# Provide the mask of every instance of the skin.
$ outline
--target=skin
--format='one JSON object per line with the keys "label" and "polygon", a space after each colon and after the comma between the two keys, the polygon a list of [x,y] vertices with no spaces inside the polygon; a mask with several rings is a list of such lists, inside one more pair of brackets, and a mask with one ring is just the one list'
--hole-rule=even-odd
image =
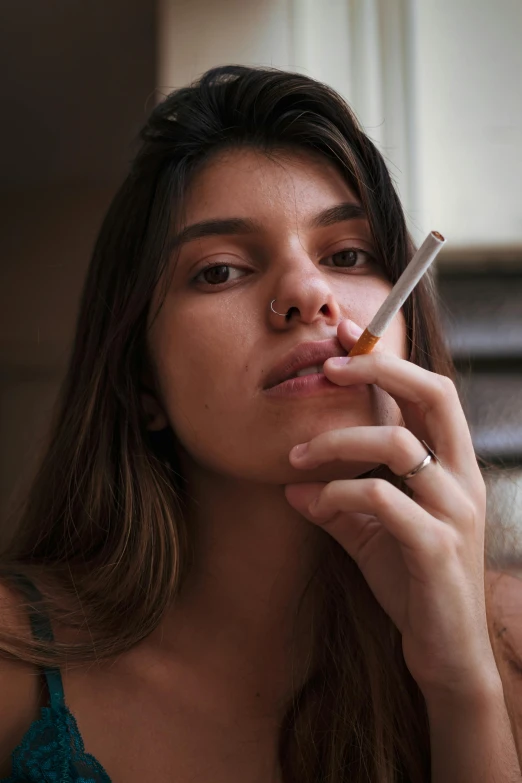
{"label": "skin", "polygon": [[507,697],[511,703],[518,736],[519,745],[522,749],[522,575],[521,571],[510,573],[490,570],[486,575],[486,582],[490,592],[490,604],[493,623],[493,632],[498,653],[499,666]]}
{"label": "skin", "polygon": [[[221,153],[200,170],[185,197],[182,227],[204,220],[237,217],[255,219],[260,230],[248,236],[206,237],[185,245],[171,260],[167,295],[156,321],[149,320],[148,346],[152,372],[142,380],[151,393],[143,393],[142,401],[153,431],[170,425],[177,437],[177,450],[187,484],[187,518],[196,538],[196,560],[181,595],[155,632],[116,660],[62,670],[67,703],[76,719],[88,752],[98,758],[114,781],[171,780],[174,769],[178,783],[209,782],[280,783],[277,755],[279,724],[291,694],[305,676],[308,651],[312,642],[309,616],[313,603],[312,590],[293,635],[295,610],[327,537],[287,501],[285,485],[303,480],[302,472],[288,461],[292,446],[327,431],[363,425],[398,425],[402,416],[394,399],[382,389],[367,384],[291,401],[270,399],[262,390],[267,374],[284,355],[301,342],[334,338],[355,341],[391,290],[390,282],[373,256],[374,246],[367,222],[362,218],[314,229],[309,222],[322,210],[357,199],[333,165],[320,156],[297,154],[267,156],[251,151]],[[309,473],[321,481],[360,475],[379,461],[357,458],[348,465],[344,460]],[[407,358],[405,322],[399,313],[377,348]],[[207,262],[231,265],[229,282],[213,287],[199,272]],[[28,716],[42,699],[41,692],[26,696]],[[27,729],[28,719],[24,712],[15,731],[17,742]],[[280,313],[293,308],[289,321],[269,310],[273,298]],[[37,682],[32,673],[23,686],[34,690]],[[150,313],[154,312],[163,285],[161,280]],[[16,744],[11,730],[5,750]],[[359,249],[354,255],[342,255],[347,248]],[[142,753],[145,735],[148,753]]]}
{"label": "skin", "polygon": [[[453,382],[406,361],[405,323],[400,313],[374,352],[337,367],[330,358],[322,370],[338,389],[301,399],[271,399],[260,389],[269,369],[292,345],[335,336],[347,352],[392,288],[381,269],[372,262],[372,238],[364,219],[313,231],[310,223],[320,210],[356,198],[331,163],[306,154],[267,157],[251,150],[223,153],[204,168],[194,180],[185,205],[184,225],[216,218],[249,217],[260,223],[257,233],[239,237],[205,237],[182,247],[173,267],[167,298],[148,335],[155,394],[143,399],[155,430],[170,425],[178,437],[178,454],[189,488],[188,519],[197,535],[196,565],[183,595],[163,623],[162,636],[192,672],[197,671],[205,693],[216,693],[216,682],[226,682],[219,701],[238,716],[277,715],[289,694],[289,628],[298,600],[321,549],[320,532],[327,532],[354,558],[374,594],[401,632],[406,663],[425,697],[430,723],[433,783],[472,779],[480,783],[520,781],[520,772],[499,675],[488,634],[484,586],[485,485],[476,462],[471,436]],[[413,499],[381,478],[356,479],[373,465],[386,464],[398,476],[409,471],[426,457],[424,439],[440,458],[410,480]],[[242,271],[218,287],[189,283],[206,262],[235,265]],[[349,245],[368,252],[361,270],[332,268],[324,259]],[[310,644],[305,621],[296,636],[298,657]],[[280,313],[292,308],[289,320],[270,312],[267,304],[275,297]],[[201,711],[211,709],[203,697]]]}
{"label": "skin", "polygon": [[[257,220],[261,231],[251,236],[209,236],[184,245],[171,261],[169,290],[159,315],[150,328],[148,344],[154,377],[145,379],[157,392],[142,397],[153,430],[171,425],[179,442],[178,453],[193,501],[186,512],[198,538],[195,564],[184,592],[147,646],[159,639],[195,684],[191,697],[204,715],[218,699],[222,714],[270,724],[270,737],[275,738],[274,719],[282,715],[292,689],[290,667],[292,653],[304,662],[311,643],[305,606],[293,646],[290,633],[296,606],[326,537],[289,504],[283,487],[304,478],[288,459],[290,448],[325,431],[362,425],[398,425],[402,417],[391,395],[371,384],[281,403],[267,397],[261,390],[268,371],[298,343],[335,337],[342,322],[344,337],[355,341],[393,287],[380,264],[373,259],[374,245],[367,221],[360,218],[313,230],[309,223],[320,211],[347,201],[359,202],[333,165],[320,156],[305,154],[267,156],[253,151],[233,151],[220,154],[199,172],[186,196],[182,227],[213,218],[243,217]],[[356,459],[318,468],[311,475],[323,481],[360,475],[379,463],[373,459]],[[406,325],[400,312],[377,348],[407,359]],[[211,286],[213,276],[199,274],[207,262],[232,265],[224,284]],[[334,254],[352,246],[361,250],[350,262]],[[295,307],[288,323],[268,308],[272,298],[279,313]],[[425,455],[421,446],[408,468]],[[299,664],[293,682],[299,684]]]}
{"label": "skin", "polygon": [[[487,633],[483,572],[485,492],[461,404],[451,383],[408,362],[405,322],[400,312],[372,354],[355,358],[346,367],[323,366],[335,389],[305,398],[275,400],[261,391],[266,375],[288,350],[303,342],[335,337],[346,352],[390,292],[392,285],[372,256],[374,249],[368,225],[362,218],[312,230],[309,223],[319,211],[357,198],[330,162],[311,154],[271,155],[245,150],[222,153],[201,169],[187,194],[181,227],[212,218],[252,218],[260,224],[259,232],[247,236],[205,237],[184,246],[171,260],[167,297],[147,336],[152,369],[142,399],[151,430],[172,426],[188,492],[186,515],[196,539],[195,563],[182,593],[153,635],[111,663],[63,673],[68,705],[77,719],[87,750],[98,758],[116,781],[171,780],[175,770],[178,783],[281,782],[276,745],[280,719],[290,693],[304,675],[311,641],[308,619],[313,593],[292,641],[292,619],[305,586],[329,534],[355,558],[373,593],[401,631],[406,662],[424,694],[430,718],[434,783],[513,783],[520,779],[499,677]],[[399,476],[410,470],[427,455],[421,439],[427,440],[443,463],[430,465],[411,480],[413,500],[387,482],[357,477],[384,462]],[[206,262],[232,265],[230,280],[214,287],[199,273]],[[309,461],[297,461],[290,451],[299,443],[309,443]],[[273,298],[280,313],[293,308],[288,321],[268,309]],[[358,256],[332,255],[352,246],[361,249]]]}
{"label": "skin", "polygon": [[[283,486],[302,479],[302,474],[291,465],[287,456],[294,445],[325,431],[357,425],[398,424],[401,417],[397,403],[381,389],[366,385],[291,401],[272,400],[261,389],[268,372],[288,350],[300,343],[335,337],[339,323],[355,340],[392,289],[382,267],[369,256],[375,252],[367,220],[351,220],[318,230],[308,227],[313,217],[323,209],[357,199],[333,165],[318,156],[292,154],[271,159],[253,150],[221,154],[203,169],[187,194],[183,225],[214,218],[247,217],[259,221],[262,230],[254,236],[207,237],[187,244],[173,261],[173,276],[164,305],[148,336],[158,393],[156,398],[143,397],[156,429],[171,425],[179,441],[179,455],[194,501],[188,512],[199,537],[199,547],[189,587],[172,616],[178,650],[206,670],[210,659],[225,673],[238,672],[247,662],[253,676],[236,681],[232,698],[249,701],[251,693],[267,694],[269,709],[280,696],[287,697],[288,630],[323,537],[289,504]],[[407,358],[405,321],[400,312],[382,340],[379,349]],[[324,480],[358,475],[379,463],[370,459],[318,468],[314,475]],[[234,265],[228,272],[230,282],[212,287],[201,274],[199,287],[190,283],[206,262]],[[350,266],[334,253],[351,246],[364,250]],[[177,631],[180,614],[195,636],[185,642]],[[290,322],[271,312],[269,304],[275,297],[279,313],[295,307]]]}

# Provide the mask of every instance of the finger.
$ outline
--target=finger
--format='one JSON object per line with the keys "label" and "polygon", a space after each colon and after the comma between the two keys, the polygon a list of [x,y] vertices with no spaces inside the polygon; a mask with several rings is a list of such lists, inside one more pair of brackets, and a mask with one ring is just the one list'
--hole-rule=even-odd
{"label": "finger", "polygon": [[[386,352],[351,357],[346,365],[336,366],[330,358],[323,364],[323,371],[328,378],[339,385],[362,383],[375,384],[391,395],[396,401],[408,426],[412,419],[412,405],[416,410],[426,429],[426,437],[419,433],[430,445],[446,468],[473,482],[481,478],[469,429],[455,386],[449,378],[427,370]],[[407,426],[416,434],[414,427]]]}
{"label": "finger", "polygon": [[[312,470],[322,464],[336,460],[346,462],[352,461],[374,462],[387,465],[395,475],[401,476],[409,472],[423,461],[428,453],[424,445],[407,428],[396,426],[367,426],[343,428],[320,433],[309,442],[305,451],[290,451],[290,460],[296,468]],[[451,474],[444,470],[443,466],[433,460],[406,483],[414,490],[416,502],[422,502],[429,506],[431,512],[450,520],[458,520],[470,502],[460,485]]]}
{"label": "finger", "polygon": [[426,575],[426,567],[432,559],[446,557],[450,547],[454,546],[458,534],[454,528],[435,518],[405,494],[385,480],[376,478],[330,481],[321,491],[316,501],[308,510],[307,517],[322,527],[339,542],[356,561],[360,562],[362,554],[361,549],[367,542],[364,533],[365,524],[360,522],[351,525],[344,514],[366,515],[375,519],[403,546],[415,554],[419,579]]}

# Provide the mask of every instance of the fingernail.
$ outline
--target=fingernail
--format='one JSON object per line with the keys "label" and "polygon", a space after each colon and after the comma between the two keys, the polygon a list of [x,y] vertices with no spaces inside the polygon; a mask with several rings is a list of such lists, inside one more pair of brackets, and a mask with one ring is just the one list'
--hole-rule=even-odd
{"label": "fingernail", "polygon": [[309,512],[311,516],[319,516],[318,511],[320,496],[319,494],[309,505],[308,508],[308,512]]}
{"label": "fingernail", "polygon": [[291,458],[299,459],[306,455],[309,447],[309,443],[302,443],[304,444],[299,444],[294,447],[291,451]]}
{"label": "fingernail", "polygon": [[335,366],[341,366],[345,365],[350,361],[352,357],[346,356],[344,356],[339,357],[333,357],[327,360]]}

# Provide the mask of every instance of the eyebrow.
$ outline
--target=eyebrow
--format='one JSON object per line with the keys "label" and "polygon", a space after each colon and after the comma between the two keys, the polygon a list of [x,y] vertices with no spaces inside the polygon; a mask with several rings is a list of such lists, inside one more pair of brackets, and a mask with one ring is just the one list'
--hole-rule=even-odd
{"label": "eyebrow", "polygon": [[[212,236],[245,235],[262,232],[262,226],[256,221],[246,218],[228,218],[224,219],[215,219],[194,223],[184,228],[168,241],[168,252],[178,249],[183,245],[196,239]],[[345,202],[323,210],[309,222],[309,227],[314,228],[327,227],[342,222],[366,218],[366,213],[360,204],[352,202]]]}

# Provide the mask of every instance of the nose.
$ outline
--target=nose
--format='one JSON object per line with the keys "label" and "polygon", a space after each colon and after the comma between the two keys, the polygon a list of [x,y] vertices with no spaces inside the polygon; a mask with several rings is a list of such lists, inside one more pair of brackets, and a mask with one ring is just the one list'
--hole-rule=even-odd
{"label": "nose", "polygon": [[[299,264],[299,268],[294,268],[281,275],[277,283],[272,289],[272,295],[267,305],[270,317],[275,325],[283,326],[293,321],[300,321],[304,323],[312,323],[316,320],[323,318],[329,323],[337,324],[341,320],[341,312],[339,304],[332,290],[311,260],[307,256]],[[314,266],[310,271],[310,264]]]}
{"label": "nose", "polygon": [[[305,298],[301,296],[298,304],[294,304],[289,307],[282,313],[277,310],[278,300],[272,300],[270,307],[275,316],[280,319],[284,319],[284,323],[297,320],[308,323],[312,323],[318,318],[323,317],[327,322],[338,323],[340,319],[340,309],[337,303],[330,293],[327,297],[317,294],[313,294]],[[295,296],[292,301],[296,301]]]}

